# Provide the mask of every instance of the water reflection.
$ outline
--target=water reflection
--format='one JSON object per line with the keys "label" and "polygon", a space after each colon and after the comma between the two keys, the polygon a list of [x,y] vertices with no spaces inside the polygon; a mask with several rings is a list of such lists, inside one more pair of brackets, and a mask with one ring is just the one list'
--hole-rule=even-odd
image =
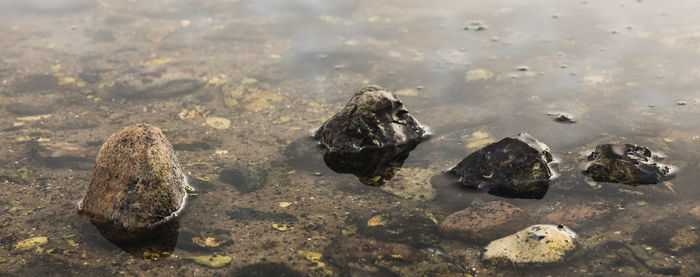
{"label": "water reflection", "polygon": [[122,228],[115,228],[115,226],[108,224],[98,224],[92,223],[90,227],[84,226],[84,233],[94,233],[95,228],[102,237],[113,245],[130,254],[137,258],[149,261],[162,260],[167,258],[173,253],[178,239],[180,223],[178,218],[174,219],[147,229],[136,231],[127,231]]}

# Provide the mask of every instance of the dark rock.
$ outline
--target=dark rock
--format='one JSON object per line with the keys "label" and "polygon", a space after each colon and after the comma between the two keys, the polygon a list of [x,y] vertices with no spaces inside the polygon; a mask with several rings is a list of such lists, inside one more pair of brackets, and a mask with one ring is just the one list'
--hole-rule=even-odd
{"label": "dark rock", "polygon": [[439,239],[438,232],[438,226],[436,220],[420,213],[403,211],[389,213],[383,212],[361,217],[358,217],[351,221],[357,228],[359,233],[365,236],[391,242],[403,243],[419,247],[432,246],[436,245]]}
{"label": "dark rock", "polygon": [[360,88],[343,109],[323,124],[314,135],[327,150],[324,156],[324,160],[327,166],[338,173],[351,173],[359,177],[363,183],[373,185],[382,185],[393,176],[393,169],[401,166],[410,153],[420,142],[425,132],[416,119],[409,114],[398,97],[386,89],[374,85]]}
{"label": "dark rock", "polygon": [[656,162],[655,157],[649,148],[633,144],[603,144],[597,146],[595,151],[590,154],[588,158],[590,162],[584,171],[584,173],[592,177],[592,179],[599,182],[622,183],[630,185],[649,184],[656,184],[670,173],[670,167]]}
{"label": "dark rock", "polygon": [[33,74],[25,77],[12,83],[11,92],[22,94],[45,94],[52,93],[59,89],[58,83],[58,79],[52,75],[44,74]]}
{"label": "dark rock", "polygon": [[109,137],[98,153],[86,193],[79,206],[79,211],[90,218],[95,225],[119,229],[115,232],[136,233],[146,231],[176,216],[184,206],[186,194],[185,188],[186,182],[172,147],[160,129],[148,124],[136,124],[123,129]]}
{"label": "dark rock", "polygon": [[122,228],[113,228],[113,226],[102,224],[94,225],[101,236],[115,246],[139,259],[154,260],[162,260],[168,258],[173,251],[178,242],[180,225],[178,218],[173,219],[144,230],[124,233]]}
{"label": "dark rock", "polygon": [[548,164],[553,160],[548,146],[526,133],[522,133],[516,136],[505,138],[495,143],[490,144],[466,157],[456,166],[449,171],[460,178],[460,184],[466,187],[481,190],[488,190],[489,194],[510,198],[516,198],[539,199],[543,197],[548,189],[552,172]]}
{"label": "dark rock", "polygon": [[318,171],[327,170],[327,168],[323,162],[323,148],[319,143],[308,137],[303,137],[289,143],[286,147],[284,152],[285,162],[294,168],[309,171]]}
{"label": "dark rock", "polygon": [[450,215],[442,221],[439,227],[442,234],[448,237],[464,240],[473,241],[484,242],[500,238],[520,230],[530,225],[531,217],[523,210],[508,203],[500,201],[492,201],[480,206],[472,206],[454,213]]}
{"label": "dark rock", "polygon": [[53,107],[49,106],[29,104],[25,103],[14,103],[9,105],[5,106],[5,109],[11,113],[18,116],[28,116],[35,115],[48,114],[53,111]]}
{"label": "dark rock", "polygon": [[265,263],[258,263],[245,266],[240,268],[233,272],[230,276],[239,277],[266,277],[270,276],[283,277],[301,277],[305,275],[300,272],[293,269],[287,265],[282,263],[277,263],[267,262]]}
{"label": "dark rock", "polygon": [[267,171],[263,168],[255,166],[236,165],[222,170],[219,175],[219,179],[223,182],[233,186],[241,193],[247,193],[255,191],[261,188],[266,184],[267,176]]}

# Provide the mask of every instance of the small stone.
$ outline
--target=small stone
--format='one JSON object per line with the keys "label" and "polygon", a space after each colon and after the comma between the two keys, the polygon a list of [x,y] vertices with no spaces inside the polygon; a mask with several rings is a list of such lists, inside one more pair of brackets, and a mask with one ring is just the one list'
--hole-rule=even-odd
{"label": "small stone", "polygon": [[659,182],[671,172],[670,168],[665,165],[657,163],[652,152],[649,148],[633,144],[603,144],[597,146],[595,151],[590,154],[588,158],[590,162],[585,169],[584,173],[592,177],[593,180],[599,182],[622,183],[630,185],[649,184],[655,184]]}
{"label": "small stone", "polygon": [[398,97],[389,91],[378,86],[371,85],[358,90],[344,108],[323,124],[313,136],[327,149],[324,155],[324,161],[328,167],[339,173],[352,173],[359,177],[362,183],[373,185],[382,185],[393,176],[394,168],[399,167],[421,140],[425,132],[416,119],[409,114]]}
{"label": "small stone", "polygon": [[261,188],[266,184],[267,178],[267,171],[263,168],[256,166],[236,165],[222,170],[219,175],[219,179],[223,182],[234,186],[240,193],[249,193],[257,190]]}
{"label": "small stone", "polygon": [[677,105],[682,105],[680,106],[687,105],[687,102],[685,101],[677,101]]}
{"label": "small stone", "polygon": [[451,214],[442,221],[439,227],[442,234],[450,238],[481,242],[495,239],[520,230],[528,225],[531,219],[529,215],[523,210],[508,203],[501,201],[493,201],[485,204],[469,207]]}
{"label": "small stone", "polygon": [[520,65],[522,66],[518,66],[515,68],[519,71],[528,71],[530,70],[529,66],[528,66]]}
{"label": "small stone", "polygon": [[551,114],[554,116],[554,120],[557,122],[564,123],[575,123],[576,121],[573,116],[573,115],[565,113],[557,113],[555,114]]}
{"label": "small stone", "polygon": [[456,166],[450,170],[451,174],[458,176],[462,185],[469,188],[486,190],[491,194],[511,198],[530,198],[539,199],[543,197],[548,189],[552,172],[548,164],[553,161],[549,148],[527,133],[522,133],[516,136],[505,138],[495,143],[490,144],[466,157]]}
{"label": "small stone", "polygon": [[136,124],[123,129],[109,137],[100,150],[97,156],[86,194],[79,205],[79,212],[90,217],[94,224],[111,226],[130,231],[138,231],[152,227],[173,217],[184,207],[186,181],[172,147],[160,128],[147,124]]}
{"label": "small stone", "polygon": [[560,225],[532,225],[512,235],[493,241],[486,246],[482,258],[486,262],[500,266],[515,265],[515,266],[548,264],[562,261],[578,246],[577,236],[570,228]]}

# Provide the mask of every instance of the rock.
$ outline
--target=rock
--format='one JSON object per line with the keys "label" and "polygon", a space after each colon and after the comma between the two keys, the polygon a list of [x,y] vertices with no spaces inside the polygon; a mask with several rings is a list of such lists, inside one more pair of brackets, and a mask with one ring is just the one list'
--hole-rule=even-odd
{"label": "rock", "polygon": [[458,239],[472,241],[488,241],[505,236],[522,229],[530,224],[531,218],[525,211],[508,203],[500,201],[492,201],[480,206],[473,206],[456,212],[450,215],[442,221],[439,227],[442,234],[448,237]]}
{"label": "rock", "polygon": [[438,236],[437,221],[430,215],[417,212],[405,211],[397,211],[392,213],[382,212],[355,218],[351,224],[355,225],[359,233],[365,236],[391,242],[403,243],[420,247],[436,245],[439,239]]}
{"label": "rock", "polygon": [[550,113],[549,115],[553,117],[554,119],[554,121],[562,123],[575,123],[576,121],[573,115],[566,113]]}
{"label": "rock", "polygon": [[86,194],[79,205],[79,211],[90,218],[97,225],[105,225],[131,232],[136,232],[156,226],[176,216],[184,206],[186,194],[186,181],[172,147],[160,129],[148,124],[138,124],[127,127],[110,136],[99,151]]}
{"label": "rock", "polygon": [[612,208],[609,204],[602,202],[591,202],[577,205],[567,209],[562,210],[558,210],[543,216],[541,220],[548,223],[560,224],[575,228],[592,223],[594,223],[604,218],[611,213]]}
{"label": "rock", "polygon": [[62,142],[39,142],[35,140],[27,141],[28,156],[32,157],[48,168],[71,168],[90,169],[91,160],[89,157],[93,155],[95,149],[79,145],[74,143]]}
{"label": "rock", "polygon": [[301,277],[305,275],[300,272],[295,270],[287,265],[282,263],[264,262],[244,266],[240,268],[233,272],[230,276],[237,277],[265,277],[269,276],[290,277]]}
{"label": "rock", "polygon": [[512,235],[493,241],[487,245],[483,254],[482,259],[486,262],[497,265],[513,265],[517,266],[538,264],[537,265],[559,262],[565,259],[578,245],[577,239],[577,235],[570,229],[561,225],[532,225]]}
{"label": "rock", "polygon": [[592,179],[599,182],[622,183],[630,185],[649,184],[656,184],[670,173],[670,167],[656,162],[656,157],[649,148],[633,144],[603,144],[597,146],[595,151],[590,154],[588,158],[590,162],[586,167],[584,173],[592,177]]}
{"label": "rock", "polygon": [[388,268],[395,266],[416,264],[426,259],[425,253],[416,250],[408,245],[396,243],[378,241],[366,238],[351,236],[341,236],[336,239],[324,249],[324,256],[328,258],[329,262],[334,265],[340,267],[342,272],[352,273],[353,272],[360,275],[345,274],[342,276],[396,276],[396,273],[391,273]]}
{"label": "rock", "polygon": [[681,252],[688,250],[696,249],[700,244],[700,230],[695,226],[689,225],[689,222],[693,222],[693,218],[689,216],[684,216],[674,215],[662,219],[645,221],[646,224],[642,224],[633,236],[633,241],[637,243],[649,245],[657,249],[674,252]]}
{"label": "rock", "polygon": [[490,144],[464,158],[458,165],[451,169],[450,173],[459,177],[461,185],[472,189],[487,190],[491,194],[509,198],[525,198],[539,199],[543,197],[548,189],[552,172],[548,164],[553,160],[549,148],[525,132],[516,136],[505,138],[495,143]]}
{"label": "rock", "polygon": [[165,98],[179,96],[195,92],[205,85],[204,83],[194,75],[182,72],[172,71],[168,71],[164,69],[155,69],[149,67],[136,69],[123,73],[115,81],[114,85],[110,91],[113,95],[131,98]]}
{"label": "rock", "polygon": [[338,173],[351,173],[359,177],[361,182],[371,185],[382,185],[393,176],[395,168],[400,167],[409,154],[420,142],[425,132],[416,119],[411,116],[396,95],[381,87],[372,85],[359,89],[343,109],[328,120],[318,129],[314,136],[327,150],[324,156],[324,160],[327,166]]}
{"label": "rock", "polygon": [[381,187],[381,189],[405,199],[425,202],[432,201],[435,197],[436,193],[430,182],[432,176],[439,172],[433,170],[420,168],[399,168],[392,180],[388,184]]}
{"label": "rock", "polygon": [[700,220],[700,205],[696,206],[688,212],[692,215],[697,219]]}
{"label": "rock", "polygon": [[223,182],[233,186],[241,193],[247,193],[255,191],[261,188],[266,184],[267,176],[267,171],[263,168],[257,166],[241,165],[237,165],[222,170],[219,175],[219,179]]}

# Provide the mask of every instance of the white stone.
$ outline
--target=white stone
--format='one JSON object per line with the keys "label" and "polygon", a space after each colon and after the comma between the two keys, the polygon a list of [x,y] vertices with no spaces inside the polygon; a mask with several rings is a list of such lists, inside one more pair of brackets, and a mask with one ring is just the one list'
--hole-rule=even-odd
{"label": "white stone", "polygon": [[577,235],[569,228],[559,225],[532,225],[512,235],[493,241],[486,246],[483,256],[483,260],[498,263],[503,262],[513,264],[551,263],[558,262],[564,259],[567,254],[576,248],[577,244]]}

